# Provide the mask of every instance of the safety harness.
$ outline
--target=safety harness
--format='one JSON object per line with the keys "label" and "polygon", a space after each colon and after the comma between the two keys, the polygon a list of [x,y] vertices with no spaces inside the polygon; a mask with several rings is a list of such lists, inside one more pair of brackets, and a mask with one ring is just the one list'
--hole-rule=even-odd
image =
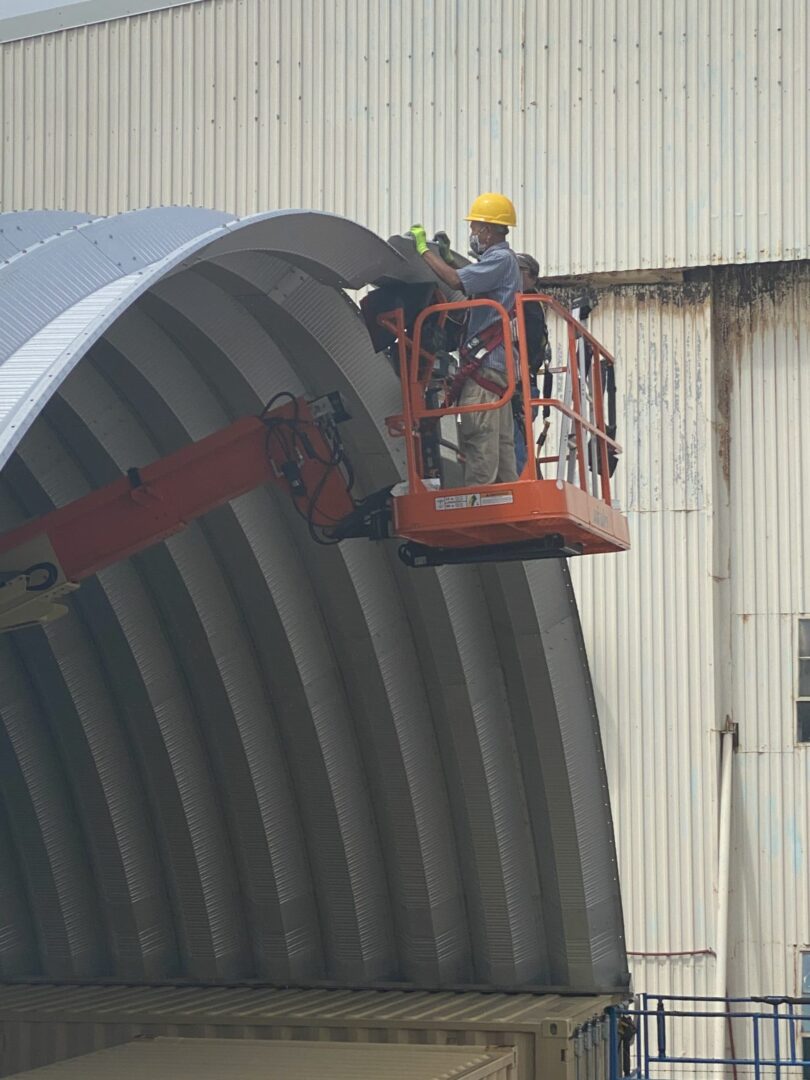
{"label": "safety harness", "polygon": [[[506,393],[506,388],[482,375],[481,370],[487,357],[499,346],[504,344],[503,322],[499,319],[462,344],[458,352],[462,362],[447,391],[445,407],[449,407],[458,402],[465,382],[470,378],[483,389],[501,398]],[[510,322],[515,318],[516,310],[514,307],[509,313]]]}

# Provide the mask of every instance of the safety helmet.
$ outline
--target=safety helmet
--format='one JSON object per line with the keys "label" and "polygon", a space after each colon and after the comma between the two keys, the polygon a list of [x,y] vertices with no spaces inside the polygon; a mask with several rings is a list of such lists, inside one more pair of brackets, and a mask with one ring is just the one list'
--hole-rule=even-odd
{"label": "safety helmet", "polygon": [[465,220],[490,223],[508,227],[516,225],[516,214],[514,206],[510,199],[502,194],[489,192],[479,195],[473,202]]}

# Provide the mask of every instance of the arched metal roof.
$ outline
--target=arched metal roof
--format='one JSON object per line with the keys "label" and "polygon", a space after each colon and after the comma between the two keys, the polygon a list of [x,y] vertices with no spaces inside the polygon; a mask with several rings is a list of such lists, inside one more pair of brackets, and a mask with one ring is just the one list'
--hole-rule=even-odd
{"label": "arched metal roof", "polygon": [[[70,598],[70,615],[49,626],[0,637],[0,977],[239,980],[302,984],[615,988],[626,984],[620,895],[598,724],[574,597],[563,562],[407,571],[389,546],[355,540],[327,550],[312,545],[283,495],[260,489],[215,512],[164,544],[103,572]],[[373,354],[357,309],[342,289],[424,273],[369,231],[336,216],[288,211],[239,220],[208,210],[160,207],[97,220],[62,214],[0,214],[0,519],[5,530],[257,409],[275,393],[342,391],[354,418],[344,431],[362,494],[398,478],[403,449],[385,433],[384,417],[399,410],[398,384],[388,366]]]}

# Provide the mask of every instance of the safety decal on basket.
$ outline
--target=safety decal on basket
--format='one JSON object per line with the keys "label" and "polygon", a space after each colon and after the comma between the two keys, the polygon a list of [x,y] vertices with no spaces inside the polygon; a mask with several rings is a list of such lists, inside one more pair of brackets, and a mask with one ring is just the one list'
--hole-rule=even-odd
{"label": "safety decal on basket", "polygon": [[479,492],[463,495],[443,496],[435,499],[435,509],[440,510],[451,510],[501,504],[510,504],[514,501],[512,492],[488,494]]}

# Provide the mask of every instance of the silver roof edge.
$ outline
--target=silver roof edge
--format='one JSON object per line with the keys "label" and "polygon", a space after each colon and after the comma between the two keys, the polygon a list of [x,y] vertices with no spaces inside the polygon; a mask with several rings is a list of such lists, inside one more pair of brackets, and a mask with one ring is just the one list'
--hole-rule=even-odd
{"label": "silver roof edge", "polygon": [[20,12],[0,17],[0,43],[22,40],[51,33],[109,21],[117,19],[200,2],[200,0],[86,0],[58,2],[42,0],[38,10],[33,8],[30,1],[15,0]]}

